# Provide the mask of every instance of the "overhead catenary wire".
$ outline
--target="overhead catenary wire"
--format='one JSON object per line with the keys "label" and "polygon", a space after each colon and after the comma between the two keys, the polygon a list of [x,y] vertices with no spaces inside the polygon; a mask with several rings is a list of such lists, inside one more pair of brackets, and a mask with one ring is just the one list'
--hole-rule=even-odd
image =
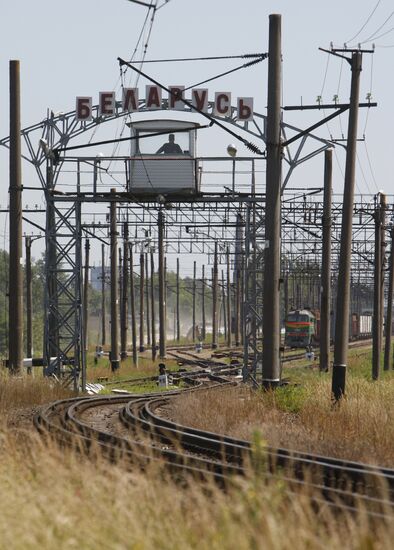
{"label": "overhead catenary wire", "polygon": [[[248,54],[230,55],[197,57],[181,58],[156,59],[150,60],[144,60],[143,63],[161,63],[178,62],[201,61],[223,60],[232,59],[243,59],[258,58],[263,57],[269,55],[265,53],[250,53]],[[137,64],[143,61],[133,61]]]}
{"label": "overhead catenary wire", "polygon": [[370,14],[365,22],[359,30],[353,37],[346,41],[346,43],[352,42],[354,40],[358,37],[367,25],[373,16],[374,14],[381,2],[381,0],[378,0],[378,1]]}
{"label": "overhead catenary wire", "polygon": [[394,15],[394,11],[391,12],[391,13],[382,24],[382,25],[378,26],[380,27],[366,39],[360,42],[360,44],[364,44],[373,40],[380,31],[393,16]]}

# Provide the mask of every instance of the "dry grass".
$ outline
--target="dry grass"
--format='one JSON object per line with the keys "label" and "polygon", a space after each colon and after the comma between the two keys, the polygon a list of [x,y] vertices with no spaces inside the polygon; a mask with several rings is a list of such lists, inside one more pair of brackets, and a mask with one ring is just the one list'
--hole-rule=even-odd
{"label": "dry grass", "polygon": [[203,486],[199,483],[177,484],[167,478],[160,469],[149,470],[144,473],[134,472],[99,459],[86,459],[42,441],[31,435],[22,444],[3,434],[0,449],[0,549],[37,549],[137,549],[183,549],[215,550],[232,549],[290,549],[298,548],[335,549],[370,549],[389,548],[394,535],[394,523],[372,523],[361,510],[358,515],[335,515],[325,504],[318,511],[312,506],[308,497],[302,494],[289,496],[282,481],[271,484],[253,477],[241,481],[225,492],[209,484]]}
{"label": "dry grass", "polygon": [[51,380],[38,375],[32,376],[16,377],[4,372],[0,374],[0,424],[6,424],[13,427],[30,425],[32,416],[39,405],[60,399],[72,397],[73,393],[69,390],[63,388],[58,384]]}
{"label": "dry grass", "polygon": [[[93,456],[87,458],[42,439],[32,430],[31,421],[24,430],[12,431],[4,425],[0,430],[0,549],[26,550],[39,548],[43,550],[62,549],[106,550],[110,549],[167,550],[187,549],[209,550],[256,549],[291,550],[295,548],[348,549],[381,549],[390,547],[394,534],[394,522],[373,521],[360,509],[358,514],[337,514],[324,504],[317,510],[311,503],[310,496],[302,493],[289,495],[283,481],[270,482],[251,473],[250,478],[237,481],[226,492],[209,483],[203,484],[194,481],[174,483],[157,463],[143,472]],[[16,411],[69,395],[41,379],[19,379],[2,377],[0,389],[0,405],[3,418],[9,418]],[[230,392],[207,392],[204,398],[206,415],[216,397],[215,418],[222,418],[220,428],[227,432],[239,417],[264,416],[270,412],[278,418],[284,413],[270,403],[244,390],[241,400]],[[226,410],[230,400],[233,404],[231,415],[217,413]],[[197,407],[198,401],[188,402]]]}
{"label": "dry grass", "polygon": [[394,419],[394,380],[386,380],[374,383],[355,377],[348,382],[348,396],[339,408],[333,410],[330,398],[330,380],[315,379],[298,388],[284,388],[272,393],[257,393],[247,389],[229,389],[216,392],[209,391],[179,396],[172,406],[172,416],[179,422],[187,425],[230,435],[244,439],[251,439],[255,430],[259,430],[269,445],[284,447],[394,467],[394,424],[390,419]]}

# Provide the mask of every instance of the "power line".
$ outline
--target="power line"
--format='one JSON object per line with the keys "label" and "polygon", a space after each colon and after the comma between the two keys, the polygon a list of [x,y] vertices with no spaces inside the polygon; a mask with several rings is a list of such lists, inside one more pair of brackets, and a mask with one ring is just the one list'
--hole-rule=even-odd
{"label": "power line", "polygon": [[366,21],[357,33],[350,39],[345,42],[347,43],[351,42],[356,38],[357,38],[364,29],[374,14],[376,10],[381,2],[381,0],[378,0],[378,1],[371,13],[368,17]]}
{"label": "power line", "polygon": [[375,37],[377,34],[394,15],[394,10],[386,19],[380,27],[365,40],[362,42],[360,43],[363,44],[370,41],[375,38]]}

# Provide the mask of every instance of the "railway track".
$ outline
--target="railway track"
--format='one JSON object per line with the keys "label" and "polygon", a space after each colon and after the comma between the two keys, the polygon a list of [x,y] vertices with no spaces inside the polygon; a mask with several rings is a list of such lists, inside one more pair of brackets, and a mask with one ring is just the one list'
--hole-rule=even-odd
{"label": "railway track", "polygon": [[[59,401],[42,408],[33,421],[41,434],[53,437],[62,444],[74,446],[85,453],[97,449],[110,460],[125,460],[130,464],[143,468],[152,463],[159,462],[175,474],[177,479],[189,473],[200,479],[214,478],[219,484],[225,484],[235,476],[245,476],[258,472],[265,476],[286,481],[291,492],[300,486],[314,493],[312,499],[323,500],[337,507],[353,510],[361,503],[371,516],[386,516],[394,510],[394,470],[364,464],[285,449],[267,447],[262,450],[255,449],[251,442],[180,425],[168,419],[165,413],[166,407],[180,392],[220,391],[227,386],[236,384],[227,364],[221,373],[203,368],[198,372],[181,373],[183,381],[188,387],[184,390],[174,390],[161,394],[153,393],[115,396],[81,397]],[[316,497],[317,491],[322,497]]]}

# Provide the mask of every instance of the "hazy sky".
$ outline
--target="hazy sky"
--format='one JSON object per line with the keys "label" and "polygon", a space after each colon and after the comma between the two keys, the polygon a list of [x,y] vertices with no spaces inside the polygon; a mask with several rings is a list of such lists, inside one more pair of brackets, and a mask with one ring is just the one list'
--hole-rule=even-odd
{"label": "hazy sky", "polygon": [[[376,43],[375,54],[364,54],[361,82],[361,101],[371,92],[379,107],[360,113],[359,137],[365,136],[365,142],[359,142],[359,160],[357,168],[357,192],[376,193],[379,188],[392,194],[391,169],[392,142],[393,100],[394,16],[392,0],[332,0],[328,2],[305,0],[264,1],[260,0],[171,0],[157,11],[148,46],[147,59],[241,54],[268,51],[268,17],[270,13],[282,14],[283,85],[283,105],[306,104],[314,104],[319,94],[325,102],[332,102],[334,94],[343,102],[349,101],[350,69],[347,63],[331,56],[327,67],[328,54],[318,51],[318,46],[328,48],[331,41],[336,46],[361,44],[364,49]],[[26,127],[44,119],[48,108],[58,111],[68,111],[74,109],[76,95],[92,95],[96,103],[99,91],[115,89],[119,92],[119,71],[117,57],[131,58],[148,9],[126,0],[69,0],[65,3],[54,0],[13,0],[4,7],[0,21],[1,52],[0,61],[0,97],[3,115],[0,119],[0,137],[9,134],[8,102],[8,75],[10,59],[19,59],[21,63],[22,93],[22,126]],[[254,97],[256,111],[266,114],[267,62],[262,62],[255,67],[241,71],[208,85],[211,95],[220,89],[232,92],[234,99],[239,95]],[[239,61],[148,65],[144,66],[154,77],[166,84],[192,84],[236,65]],[[321,185],[323,158],[318,158],[295,177],[295,182],[307,186]],[[200,141],[201,153],[225,154],[225,147],[229,142],[228,135],[213,139],[205,133]],[[284,113],[284,121],[302,128],[323,117],[323,112]],[[323,138],[340,138],[347,128],[347,117],[342,118],[317,132]],[[0,171],[3,181],[0,204],[6,205],[8,184],[8,152],[0,149]],[[344,155],[339,151],[334,171],[334,191],[342,192]],[[25,169],[25,184],[30,185],[35,173]],[[4,220],[3,214],[0,220],[0,248],[2,248]],[[37,194],[25,197],[24,202],[38,202]],[[135,57],[141,58],[140,47]]]}

